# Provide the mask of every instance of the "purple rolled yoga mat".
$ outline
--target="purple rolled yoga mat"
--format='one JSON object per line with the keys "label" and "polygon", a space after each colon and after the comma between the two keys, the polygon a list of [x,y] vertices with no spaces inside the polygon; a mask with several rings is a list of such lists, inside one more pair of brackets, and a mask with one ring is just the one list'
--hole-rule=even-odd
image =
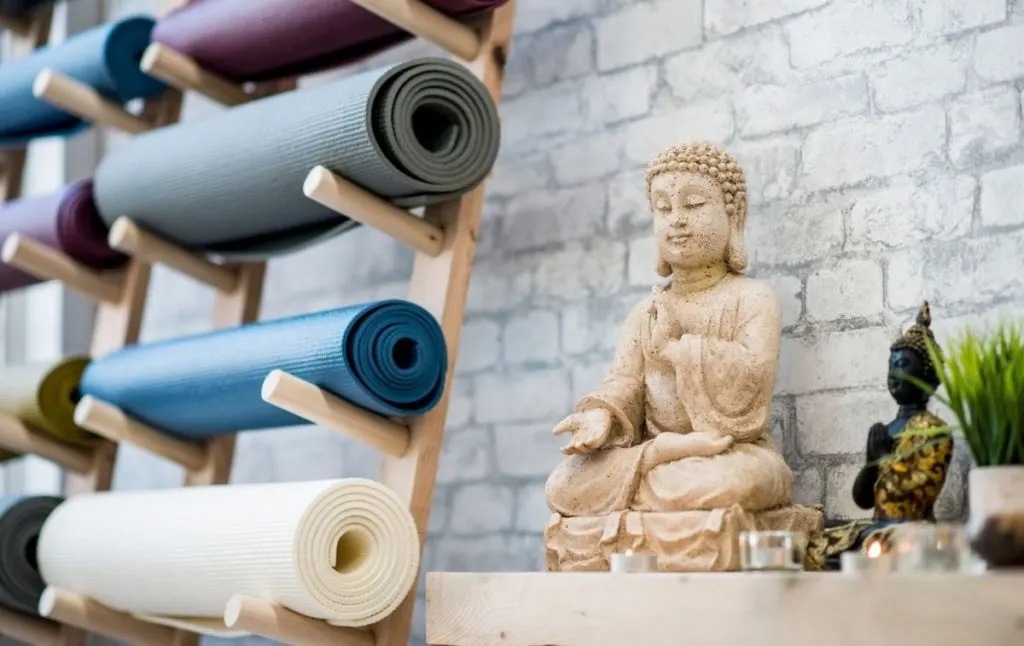
{"label": "purple rolled yoga mat", "polygon": [[[126,261],[126,256],[109,247],[107,242],[108,230],[98,215],[93,198],[92,183],[91,179],[73,183],[51,195],[9,201],[0,206],[0,245],[11,234],[16,233],[63,252],[86,266],[96,269],[104,269],[114,267]],[[40,279],[0,262],[0,291],[8,291],[41,282]]]}
{"label": "purple rolled yoga mat", "polygon": [[[190,4],[172,12],[158,22],[151,39],[198,60],[203,67],[236,81],[259,81],[323,71],[381,51],[411,38],[410,34],[348,0],[195,0]],[[468,17],[504,4],[507,0],[423,0],[427,4],[453,17]]]}

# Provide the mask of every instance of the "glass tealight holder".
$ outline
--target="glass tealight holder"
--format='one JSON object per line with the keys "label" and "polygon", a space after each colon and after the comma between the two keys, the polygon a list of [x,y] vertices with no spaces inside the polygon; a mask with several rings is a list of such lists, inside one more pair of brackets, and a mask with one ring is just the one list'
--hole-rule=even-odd
{"label": "glass tealight holder", "polygon": [[744,571],[799,571],[803,569],[807,543],[807,536],[802,532],[779,531],[752,531],[741,533],[739,537],[740,565]]}
{"label": "glass tealight holder", "polygon": [[902,574],[917,573],[958,573],[971,571],[973,565],[969,545],[964,526],[960,524],[944,523],[912,523],[895,527],[892,536],[892,551],[895,561],[895,571]]}

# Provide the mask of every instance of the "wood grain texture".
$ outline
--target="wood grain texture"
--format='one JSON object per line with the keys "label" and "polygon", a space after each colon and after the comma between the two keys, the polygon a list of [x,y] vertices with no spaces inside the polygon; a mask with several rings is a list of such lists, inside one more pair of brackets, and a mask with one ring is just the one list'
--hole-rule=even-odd
{"label": "wood grain texture", "polygon": [[965,646],[987,644],[1010,646],[1024,644],[1024,573],[1000,575],[916,575],[864,578],[837,574],[781,574],[717,573],[693,575],[659,574],[556,573],[480,574],[472,573],[429,573],[427,580],[427,643],[436,646],[617,646],[629,643],[650,646],[892,646]]}

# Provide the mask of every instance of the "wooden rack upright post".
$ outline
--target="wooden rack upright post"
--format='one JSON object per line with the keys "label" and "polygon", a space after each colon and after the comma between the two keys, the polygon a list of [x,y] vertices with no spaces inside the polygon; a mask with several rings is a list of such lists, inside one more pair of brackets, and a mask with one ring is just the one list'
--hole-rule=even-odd
{"label": "wooden rack upright post", "polygon": [[[217,290],[213,327],[234,327],[257,319],[266,264],[218,265],[159,238],[123,217],[111,227],[109,244],[132,257],[126,269],[99,274],[29,239],[14,235],[3,244],[3,261],[43,279],[57,280],[99,302],[92,357],[137,342],[152,264],[159,262]],[[422,219],[395,207],[321,167],[311,169],[302,188],[307,197],[386,234],[417,251],[407,299],[428,309],[440,322],[448,348],[448,366],[455,366],[486,186],[485,182],[459,199],[427,208]],[[447,374],[444,395],[433,410],[404,426],[362,410],[285,372],[274,370],[264,380],[262,395],[265,401],[381,449],[383,458],[380,480],[406,501],[418,527],[421,553],[425,541],[454,370]],[[187,469],[186,486],[228,482],[236,437],[232,435],[202,443],[179,440],[130,418],[114,405],[86,396],[77,404],[75,422],[101,437],[96,450],[85,454],[49,441],[10,420],[0,419],[0,442],[50,458],[78,475],[69,475],[68,494],[109,489],[119,442],[128,442],[173,461]],[[163,45],[153,44],[142,59],[142,68],[175,89],[148,104],[141,115],[130,115],[83,85],[49,71],[38,76],[35,96],[103,126],[134,134],[179,120],[183,92],[196,91],[228,106],[295,87],[295,79],[246,90]],[[484,83],[498,105],[515,10],[513,0],[468,27],[416,0],[353,0],[354,2],[450,52]],[[235,596],[224,610],[226,626],[296,645],[405,646],[409,638],[416,593],[414,588],[396,611],[378,624],[366,629],[337,627],[261,601]],[[195,646],[199,635],[144,621],[67,591],[48,588],[39,607],[42,615],[61,623],[54,636],[42,639],[46,646],[74,646],[89,631],[138,644]],[[15,635],[14,623],[0,612],[0,632]],[[27,642],[40,643],[40,638],[21,631]],[[54,625],[39,619],[40,627]]]}

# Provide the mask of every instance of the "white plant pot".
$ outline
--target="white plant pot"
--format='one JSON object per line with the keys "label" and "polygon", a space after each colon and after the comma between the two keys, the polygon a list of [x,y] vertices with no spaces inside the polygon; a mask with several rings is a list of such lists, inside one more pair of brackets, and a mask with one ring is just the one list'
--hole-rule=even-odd
{"label": "white plant pot", "polygon": [[969,472],[969,525],[972,530],[978,528],[985,519],[995,515],[1013,513],[1024,513],[1024,466],[997,466],[995,467],[974,467]]}

